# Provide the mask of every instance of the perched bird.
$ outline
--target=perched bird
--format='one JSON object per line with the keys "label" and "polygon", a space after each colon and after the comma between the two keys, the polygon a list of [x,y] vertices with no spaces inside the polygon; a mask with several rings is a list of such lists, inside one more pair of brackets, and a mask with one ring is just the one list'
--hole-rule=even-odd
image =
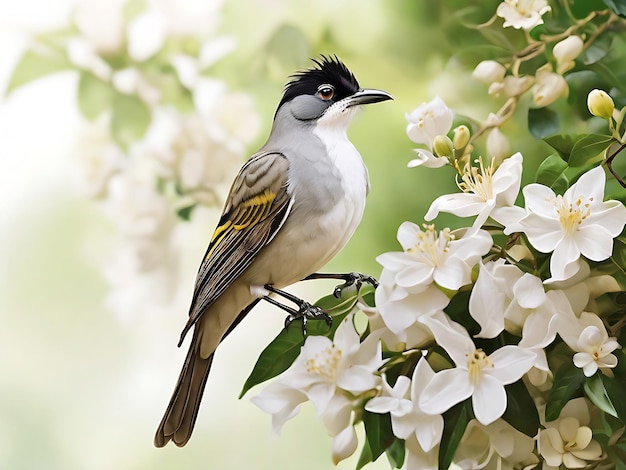
{"label": "perched bird", "polygon": [[348,241],[361,220],[369,187],[368,173],[359,153],[346,136],[347,128],[360,105],[393,99],[386,91],[360,88],[357,79],[337,57],[321,56],[312,68],[296,73],[286,86],[274,117],[273,127],[265,145],[245,163],[233,182],[220,219],[199,269],[187,324],[182,332],[179,347],[189,329],[194,328],[191,344],[170,402],[154,438],[154,445],[161,448],[171,440],[178,446],[184,446],[190,439],[216,348],[261,298],[282,306],[269,293],[275,293],[297,303],[299,307],[297,311],[285,306],[291,317],[324,317],[324,313],[279,289],[310,276],[328,262]]}

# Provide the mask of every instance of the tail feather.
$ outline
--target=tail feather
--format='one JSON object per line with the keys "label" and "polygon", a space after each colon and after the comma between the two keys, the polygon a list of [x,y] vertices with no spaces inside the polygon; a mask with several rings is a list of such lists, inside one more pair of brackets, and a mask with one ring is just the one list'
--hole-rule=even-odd
{"label": "tail feather", "polygon": [[163,447],[171,440],[179,447],[184,446],[190,439],[198,413],[204,390],[213,360],[213,353],[206,359],[200,357],[197,329],[196,330],[172,397],[155,435],[154,442],[155,447]]}

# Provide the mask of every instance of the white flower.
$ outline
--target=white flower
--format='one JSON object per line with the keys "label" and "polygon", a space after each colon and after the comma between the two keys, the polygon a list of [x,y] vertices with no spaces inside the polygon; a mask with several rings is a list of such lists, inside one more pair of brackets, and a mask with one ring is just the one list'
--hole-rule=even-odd
{"label": "white flower", "polygon": [[490,215],[498,221],[499,209],[508,207],[513,205],[518,194],[521,181],[522,167],[522,156],[519,152],[505,160],[496,170],[492,159],[492,164],[486,168],[479,160],[479,167],[467,165],[461,177],[462,181],[458,183],[459,187],[463,192],[459,194],[451,194],[438,197],[431,205],[425,217],[426,220],[432,220],[441,212],[448,212],[460,217],[478,216],[475,221],[473,227],[480,228]]}
{"label": "white flower", "polygon": [[569,90],[567,82],[562,75],[553,72],[549,63],[547,65],[538,69],[535,75],[535,84],[532,91],[534,104],[539,107],[544,107],[551,104],[562,96],[566,96]]}
{"label": "white flower", "polygon": [[474,414],[477,420],[484,425],[490,424],[503,415],[507,405],[507,400],[504,386],[519,380],[535,363],[535,353],[515,346],[507,345],[488,355],[481,349],[477,349],[466,331],[455,328],[450,328],[450,324],[446,324],[439,319],[425,317],[422,320],[432,331],[438,344],[443,347],[457,367],[438,371],[423,391],[420,400],[420,408],[429,414],[441,414],[453,406],[471,397]]}
{"label": "white flower", "polygon": [[421,230],[418,225],[411,222],[405,222],[398,228],[398,240],[403,248],[404,252],[393,252],[385,253],[377,257],[377,261],[388,271],[395,273],[394,283],[410,291],[427,286],[434,282],[447,289],[456,290],[471,282],[471,269],[491,247],[493,242],[487,231],[479,230],[472,234],[468,234],[458,239],[447,229],[442,230],[437,234],[433,225],[424,225],[425,231]]}
{"label": "white flower", "polygon": [[584,174],[562,196],[558,196],[549,188],[539,184],[530,184],[523,189],[526,205],[527,215],[518,222],[506,227],[505,234],[516,232],[525,232],[532,246],[544,253],[552,253],[550,264],[552,280],[563,280],[575,275],[579,266],[577,262],[581,254],[592,261],[602,261],[611,256],[613,249],[613,238],[620,234],[626,223],[626,209],[621,202],[612,200],[603,202],[605,179],[604,169],[597,167]]}
{"label": "white flower", "polygon": [[413,167],[421,165],[433,168],[440,167],[448,163],[448,159],[444,157],[437,157],[433,155],[433,143],[436,136],[441,135],[445,135],[450,131],[453,121],[453,112],[438,96],[428,103],[423,103],[410,113],[405,114],[408,122],[406,133],[413,142],[427,146],[429,149],[416,149],[417,158],[409,162],[408,166]]}
{"label": "white flower", "polygon": [[422,347],[432,340],[432,335],[429,329],[419,322],[421,317],[441,312],[447,305],[450,299],[432,284],[415,292],[410,292],[394,283],[389,277],[393,277],[393,273],[384,269],[380,279],[380,283],[375,293],[376,304],[380,315],[386,327],[396,336],[398,341],[404,342],[409,347]]}
{"label": "white flower", "polygon": [[496,12],[498,16],[504,19],[503,27],[507,27],[511,26],[516,29],[522,29],[529,30],[538,25],[543,23],[542,16],[551,9],[548,5],[546,0],[504,0],[498,7]]}
{"label": "white flower", "polygon": [[588,461],[600,460],[603,452],[600,444],[593,439],[592,431],[589,425],[589,412],[584,398],[577,398],[567,403],[561,412],[558,420],[545,423],[546,429],[540,430],[538,444],[539,451],[544,460],[543,470],[558,470],[563,465],[567,468],[586,468]]}
{"label": "white flower", "polygon": [[555,44],[553,50],[553,54],[557,61],[557,73],[562,74],[574,67],[576,58],[582,53],[584,44],[582,39],[578,36],[572,35]]}
{"label": "white flower", "polygon": [[410,381],[407,376],[399,376],[394,387],[390,387],[384,379],[381,396],[372,399],[366,404],[365,409],[375,413],[390,413],[393,432],[396,437],[407,440],[410,436],[415,436],[424,452],[430,452],[440,441],[443,431],[443,419],[441,415],[433,415],[424,413],[419,407],[419,401],[423,387],[433,377],[434,373],[425,358],[420,358]]}
{"label": "white flower", "polygon": [[501,87],[505,95],[509,97],[513,97],[518,96],[522,94],[528,90],[534,84],[535,80],[533,76],[526,75],[524,76],[514,76],[510,75],[505,77]]}
{"label": "white flower", "polygon": [[80,33],[80,36],[86,39],[96,54],[112,54],[118,52],[124,44],[124,35],[123,0],[113,0],[105,2],[95,2],[88,0],[78,0],[73,19]]}
{"label": "white flower", "polygon": [[614,368],[617,364],[617,358],[611,353],[620,347],[615,337],[609,337],[602,320],[595,314],[584,311],[578,318],[573,315],[568,316],[559,329],[559,334],[572,350],[576,352],[573,357],[573,361],[576,367],[582,368],[585,376],[590,377],[599,369]]}
{"label": "white flower", "polygon": [[468,424],[455,455],[455,462],[461,469],[474,468],[492,468],[488,464],[492,463],[493,468],[526,468],[525,465],[537,464],[538,460],[532,453],[535,445],[533,439],[514,428],[501,418],[488,425],[483,425],[476,420],[471,420]]}

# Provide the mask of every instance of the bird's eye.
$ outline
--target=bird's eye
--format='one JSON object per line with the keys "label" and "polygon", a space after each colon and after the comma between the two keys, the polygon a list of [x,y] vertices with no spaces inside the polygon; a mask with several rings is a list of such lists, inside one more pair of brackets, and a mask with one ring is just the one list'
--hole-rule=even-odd
{"label": "bird's eye", "polygon": [[330,85],[324,84],[326,85],[321,85],[318,89],[317,94],[320,98],[326,101],[332,99],[335,93],[335,88]]}

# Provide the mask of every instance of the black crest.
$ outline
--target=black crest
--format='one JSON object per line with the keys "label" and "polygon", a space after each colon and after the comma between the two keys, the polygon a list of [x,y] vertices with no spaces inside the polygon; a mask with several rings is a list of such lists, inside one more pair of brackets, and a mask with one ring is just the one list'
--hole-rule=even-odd
{"label": "black crest", "polygon": [[360,89],[359,83],[353,73],[335,56],[327,56],[321,55],[320,59],[312,59],[316,67],[301,71],[291,76],[291,79],[286,86],[282,99],[277,108],[299,95],[315,95],[318,91],[319,86],[325,84],[331,84],[335,89],[335,95],[332,101],[338,101],[353,94]]}

